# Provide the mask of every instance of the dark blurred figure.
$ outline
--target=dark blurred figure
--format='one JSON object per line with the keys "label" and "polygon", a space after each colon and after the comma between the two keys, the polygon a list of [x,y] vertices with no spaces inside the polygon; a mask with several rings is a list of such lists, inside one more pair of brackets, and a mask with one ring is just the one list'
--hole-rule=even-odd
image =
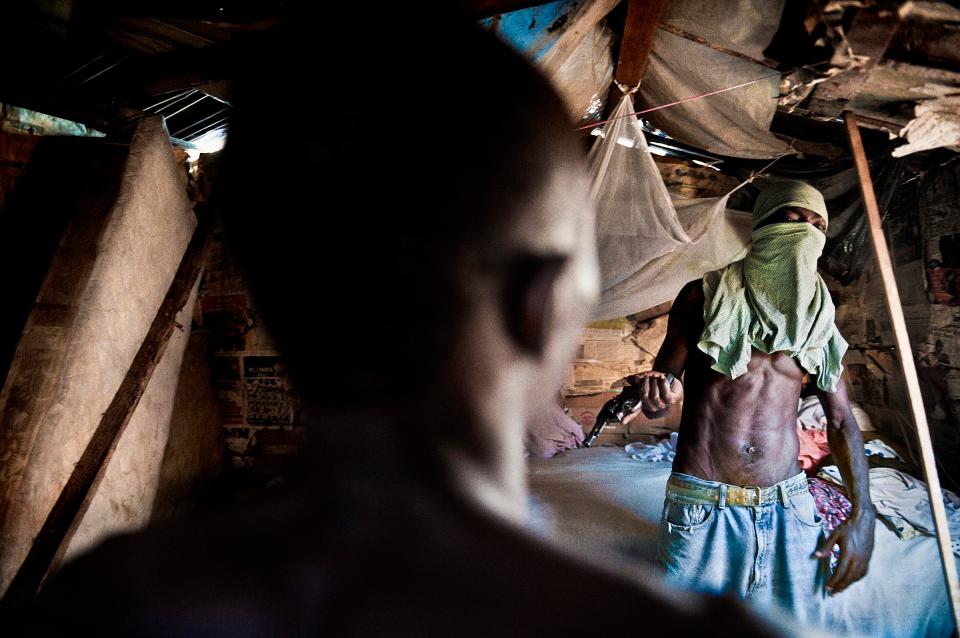
{"label": "dark blurred figure", "polygon": [[[391,20],[380,6],[370,15],[337,18],[325,7],[321,22],[300,15],[243,62],[218,196],[236,254],[244,267],[260,309],[288,359],[313,434],[313,451],[301,475],[225,510],[114,539],[61,571],[29,614],[34,634],[169,636],[587,636],[610,630],[687,635],[780,635],[729,601],[663,593],[641,573],[589,565],[526,535],[523,423],[553,400],[597,291],[592,216],[577,142],[557,96],[525,61],[472,24],[416,16]],[[353,29],[358,37],[342,50],[326,37]]]}

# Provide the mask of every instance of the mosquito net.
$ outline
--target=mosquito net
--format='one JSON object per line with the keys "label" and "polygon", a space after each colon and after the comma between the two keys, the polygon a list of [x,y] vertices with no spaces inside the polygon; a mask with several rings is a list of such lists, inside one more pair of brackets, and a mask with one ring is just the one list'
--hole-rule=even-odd
{"label": "mosquito net", "polygon": [[602,285],[601,301],[595,314],[596,319],[620,317],[643,310],[672,299],[684,284],[744,256],[749,248],[751,218],[749,214],[725,209],[730,193],[718,198],[672,199],[657,168],[636,117],[628,115],[635,111],[631,94],[626,94],[589,154],[589,165],[592,193],[597,211],[597,235]]}

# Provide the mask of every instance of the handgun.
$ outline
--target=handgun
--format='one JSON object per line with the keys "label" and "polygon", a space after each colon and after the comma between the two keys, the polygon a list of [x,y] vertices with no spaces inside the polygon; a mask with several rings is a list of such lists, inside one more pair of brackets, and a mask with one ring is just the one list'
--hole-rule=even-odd
{"label": "handgun", "polygon": [[[598,413],[595,424],[590,433],[584,441],[584,447],[590,447],[599,436],[604,426],[610,422],[621,422],[624,416],[631,414],[642,407],[640,394],[642,386],[638,384],[625,386],[620,394],[606,402]],[[673,374],[666,373],[665,378],[667,385],[671,386],[675,378]]]}

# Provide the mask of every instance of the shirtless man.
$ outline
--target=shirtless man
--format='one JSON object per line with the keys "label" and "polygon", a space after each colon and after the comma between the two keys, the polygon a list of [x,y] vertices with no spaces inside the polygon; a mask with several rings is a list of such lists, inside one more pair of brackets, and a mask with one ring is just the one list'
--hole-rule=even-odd
{"label": "shirtless man", "polygon": [[[663,512],[658,552],[672,582],[699,590],[734,593],[759,603],[783,606],[807,622],[823,622],[823,592],[838,593],[865,575],[872,550],[875,512],[869,497],[867,469],[860,432],[849,407],[839,361],[847,346],[834,326],[834,306],[815,265],[823,246],[828,217],[821,193],[800,182],[778,182],[761,192],[754,210],[753,248],[745,259],[684,286],[670,312],[666,336],[652,371],[631,377],[629,382],[642,385],[643,411],[650,418],[661,416],[683,397],[683,409],[676,454]],[[828,439],[854,509],[849,518],[826,539],[797,460],[796,414],[803,374],[810,374],[829,420]],[[840,548],[838,567],[828,580],[823,566],[835,544]],[[677,378],[668,388],[665,372]]]}

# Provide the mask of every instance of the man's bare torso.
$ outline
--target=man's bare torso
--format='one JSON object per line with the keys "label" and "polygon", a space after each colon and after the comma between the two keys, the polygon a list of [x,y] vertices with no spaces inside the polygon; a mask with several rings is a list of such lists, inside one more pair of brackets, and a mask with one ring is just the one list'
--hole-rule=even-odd
{"label": "man's bare torso", "polygon": [[[796,360],[782,353],[770,355],[753,350],[746,373],[733,380],[711,369],[712,360],[696,347],[704,330],[704,304],[703,279],[688,283],[679,293],[670,314],[666,335],[652,370],[632,375],[627,382],[642,385],[643,412],[650,418],[661,416],[682,399],[683,407],[677,453],[672,469],[705,479],[745,486],[770,486],[799,473],[796,417],[803,372]],[[850,516],[819,544],[815,555],[823,560],[837,544],[840,548],[839,565],[826,584],[826,590],[836,594],[865,575],[873,547],[875,509],[870,500],[868,473],[860,431],[849,405],[845,385],[841,378],[832,390],[816,389],[827,419],[827,436],[833,457],[839,467],[852,507]],[[788,223],[809,223],[825,233],[827,220],[814,210],[793,206],[781,208],[761,224]],[[669,383],[667,373],[683,378],[683,383]]]}
{"label": "man's bare torso", "polygon": [[702,280],[687,285],[677,300],[684,305],[683,316],[687,318],[682,328],[687,346],[687,356],[684,380],[684,401],[674,470],[705,479],[746,486],[769,486],[799,473],[796,416],[803,372],[796,360],[782,353],[770,355],[754,350],[745,375],[732,379],[711,369],[712,360],[696,347],[703,330],[703,301]]}

